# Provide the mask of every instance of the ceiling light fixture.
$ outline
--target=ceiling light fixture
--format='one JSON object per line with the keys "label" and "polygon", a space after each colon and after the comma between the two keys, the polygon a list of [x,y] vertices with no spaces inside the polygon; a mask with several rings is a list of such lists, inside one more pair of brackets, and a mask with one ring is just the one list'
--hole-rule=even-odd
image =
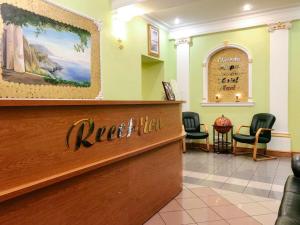
{"label": "ceiling light fixture", "polygon": [[174,23],[176,25],[178,25],[180,23],[180,19],[179,18],[175,18]]}
{"label": "ceiling light fixture", "polygon": [[243,6],[243,10],[245,11],[249,11],[254,7],[250,4],[246,4]]}

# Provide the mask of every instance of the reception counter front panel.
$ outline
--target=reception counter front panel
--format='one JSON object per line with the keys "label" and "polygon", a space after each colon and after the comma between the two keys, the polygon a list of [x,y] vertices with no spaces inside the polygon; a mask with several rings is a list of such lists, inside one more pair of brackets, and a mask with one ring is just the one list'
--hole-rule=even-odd
{"label": "reception counter front panel", "polygon": [[0,160],[1,164],[0,177],[0,224],[45,225],[77,224],[92,225],[141,225],[169,201],[179,193],[181,189],[182,178],[181,174],[182,168],[181,154],[182,148],[181,102],[137,102],[91,101],[40,101],[2,100],[0,104]]}

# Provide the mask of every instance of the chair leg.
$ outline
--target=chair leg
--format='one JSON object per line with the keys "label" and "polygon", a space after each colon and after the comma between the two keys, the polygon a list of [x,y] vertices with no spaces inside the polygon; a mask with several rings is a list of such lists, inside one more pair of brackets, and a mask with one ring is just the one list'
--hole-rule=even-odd
{"label": "chair leg", "polygon": [[257,143],[255,143],[253,149],[253,160],[256,161],[257,159]]}
{"label": "chair leg", "polygon": [[[267,154],[260,154],[258,151],[258,144],[256,141],[253,146],[253,156],[252,156],[254,161],[258,161],[269,160],[276,159],[276,157],[265,155]],[[234,139],[233,148],[233,153],[234,155],[238,155],[251,154],[251,152],[239,152],[238,154],[237,149],[237,143]],[[257,155],[260,155],[264,157],[262,158],[257,158]]]}
{"label": "chair leg", "polygon": [[236,155],[237,151],[237,142],[238,141],[234,140],[233,145],[233,154]]}
{"label": "chair leg", "polygon": [[277,159],[277,157],[267,155],[267,144],[264,150],[264,154],[257,153],[257,155],[264,156],[261,158],[256,158],[256,161],[261,161],[270,160]]}
{"label": "chair leg", "polygon": [[183,153],[186,153],[186,141],[184,137],[182,140],[183,149]]}
{"label": "chair leg", "polygon": [[209,138],[207,136],[206,141],[206,142],[208,153],[210,151]]}

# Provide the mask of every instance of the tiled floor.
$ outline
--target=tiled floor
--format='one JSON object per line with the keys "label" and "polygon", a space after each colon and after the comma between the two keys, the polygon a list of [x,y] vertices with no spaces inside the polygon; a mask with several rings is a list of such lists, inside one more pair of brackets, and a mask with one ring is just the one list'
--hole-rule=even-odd
{"label": "tiled floor", "polygon": [[243,156],[237,156],[207,153],[196,151],[188,151],[184,156],[184,166],[183,177],[184,175],[183,191],[173,200],[158,213],[148,221],[145,225],[181,225],[185,224],[194,225],[257,225],[261,224],[266,225],[274,225],[279,207],[285,180],[292,172],[289,158],[281,158],[276,160],[257,162],[252,161],[251,157]]}
{"label": "tiled floor", "polygon": [[184,169],[183,173],[184,177],[184,182],[188,184],[206,186],[214,188],[219,188],[236,192],[250,194],[278,199],[281,199],[285,181],[290,174],[292,174],[291,167],[291,163],[289,158],[282,158],[275,160],[255,162],[248,156],[238,156],[219,154],[207,153],[196,151],[188,151],[184,156]]}
{"label": "tiled floor", "polygon": [[273,225],[276,219],[280,201],[275,199],[259,197],[251,195],[244,194],[201,186],[189,188],[184,186],[184,190],[158,213],[148,221],[145,225],[181,225],[185,224],[192,225],[229,225]]}

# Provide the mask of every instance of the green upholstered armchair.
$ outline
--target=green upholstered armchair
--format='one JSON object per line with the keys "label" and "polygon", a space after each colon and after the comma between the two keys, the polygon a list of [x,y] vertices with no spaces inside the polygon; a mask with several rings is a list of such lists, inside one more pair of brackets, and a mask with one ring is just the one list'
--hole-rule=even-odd
{"label": "green upholstered armchair", "polygon": [[[186,138],[189,139],[206,139],[206,143],[207,147],[206,151],[209,151],[209,139],[208,128],[205,124],[201,124],[200,121],[199,114],[194,112],[183,112],[182,115],[182,120],[186,134]],[[204,130],[202,132],[201,126],[205,127],[204,128]]]}
{"label": "green upholstered armchair", "polygon": [[[233,152],[235,155],[240,154],[245,154],[245,152],[243,153],[238,153],[237,150],[237,142],[248,144],[252,144],[254,146],[253,149],[253,160],[258,161],[256,160],[260,160],[275,159],[275,157],[267,156],[266,153],[266,148],[264,154],[258,154],[257,151],[257,147],[258,143],[266,144],[270,142],[271,140],[271,134],[272,128],[276,120],[276,118],[274,115],[266,113],[261,113],[254,115],[252,121],[251,126],[245,126],[243,125],[238,128],[237,132],[233,137],[234,141]],[[249,135],[241,134],[240,131],[243,127],[249,128]],[[258,159],[256,155],[261,155],[265,157]]]}

